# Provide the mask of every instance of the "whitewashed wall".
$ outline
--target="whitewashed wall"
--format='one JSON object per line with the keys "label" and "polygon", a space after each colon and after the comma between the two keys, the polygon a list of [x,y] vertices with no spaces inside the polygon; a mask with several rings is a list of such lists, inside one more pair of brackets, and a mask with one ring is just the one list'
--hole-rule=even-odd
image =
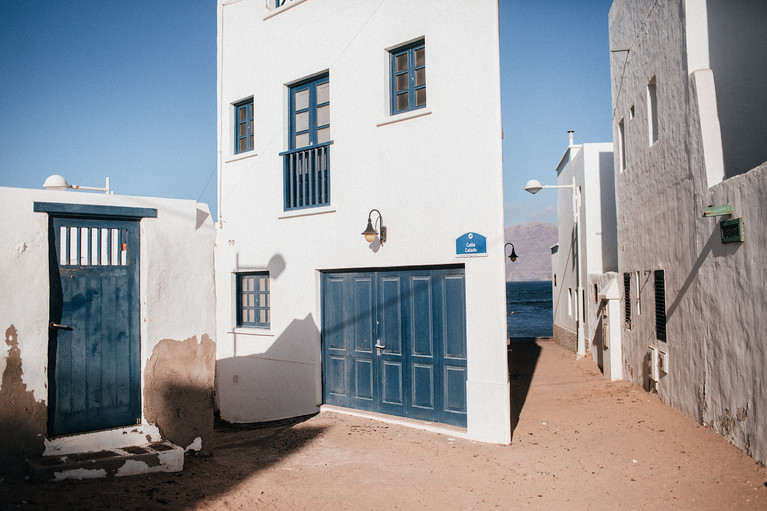
{"label": "whitewashed wall", "polygon": [[[506,357],[498,17],[497,1],[364,1],[338,3],[325,0],[307,0],[270,12],[262,0],[237,2],[219,2],[219,190],[220,222],[216,253],[218,344],[217,397],[223,419],[239,422],[262,421],[315,412],[321,402],[319,270],[349,268],[382,268],[409,265],[466,264],[468,371],[468,434],[473,438],[495,442],[509,442],[509,390]],[[291,215],[283,213],[282,152],[287,149],[287,83],[329,70],[331,105],[331,206]],[[427,108],[394,117],[389,116],[388,49],[421,37],[426,41]],[[234,329],[232,272],[247,269],[270,269],[272,329],[258,333]],[[255,151],[232,156],[232,103],[254,97]],[[379,209],[389,230],[387,243],[373,252],[360,236],[371,208]],[[455,259],[455,239],[471,230],[487,237],[488,257]]]}
{"label": "whitewashed wall", "polygon": [[[160,417],[165,412],[148,409],[157,419],[146,420],[148,392],[162,395],[167,389],[145,387],[146,366],[159,344],[188,341],[191,351],[175,363],[176,378],[170,383],[196,385],[201,393],[212,392],[213,365],[206,366],[204,358],[206,348],[214,352],[215,304],[213,280],[213,247],[215,231],[206,205],[189,201],[76,192],[0,188],[0,217],[4,219],[3,241],[0,245],[0,270],[3,291],[0,295],[0,322],[8,343],[10,332],[14,332],[23,373],[21,385],[25,396],[16,396],[0,405],[0,427],[7,426],[9,420],[21,421],[31,431],[41,431],[39,451],[41,455],[44,441],[46,454],[91,451],[140,444],[167,438],[167,432],[176,430],[176,425]],[[45,413],[40,417],[6,417],[5,412],[21,398],[44,407],[48,401],[49,249],[47,213],[33,212],[34,202],[86,204],[157,209],[157,218],[142,218],[140,225],[141,240],[140,271],[142,414],[142,425],[50,439],[45,438]],[[0,360],[0,373],[5,375],[10,353],[10,345],[4,346]],[[212,427],[212,408],[209,421],[203,417],[187,419],[190,423]],[[166,436],[161,434],[157,424],[165,428]],[[12,383],[4,376],[3,385]],[[191,373],[196,382],[188,381]]]}
{"label": "whitewashed wall", "polygon": [[[557,167],[557,185],[571,186],[573,177],[581,195],[579,211],[581,224],[580,255],[580,268],[583,293],[581,297],[585,310],[584,331],[587,351],[597,329],[599,304],[594,301],[594,283],[599,290],[599,274],[617,269],[615,201],[613,178],[612,143],[588,143],[569,146]],[[577,286],[574,244],[573,188],[558,189],[558,250],[552,267],[557,276],[557,284],[554,288],[554,319],[557,341],[573,350],[572,342],[576,335]],[[572,289],[572,314],[569,314],[568,304],[570,289]]]}
{"label": "whitewashed wall", "polygon": [[[625,119],[627,135],[627,169],[615,172],[618,210],[619,273],[632,272],[632,327],[623,331],[625,378],[648,387],[648,347],[668,352],[668,370],[655,387],[662,400],[717,431],[762,463],[767,458],[767,434],[765,430],[767,403],[763,381],[767,362],[762,332],[767,328],[767,308],[764,298],[767,287],[763,262],[767,236],[763,224],[767,207],[767,167],[763,165],[728,179],[722,169],[722,141],[717,113],[717,75],[708,67],[705,0],[681,0],[649,4],[641,1],[615,0],[610,13],[610,48],[631,51],[611,54],[615,141],[620,119]],[[722,245],[718,219],[702,217],[707,206],[733,203],[734,216],[745,219],[746,242]],[[652,270],[665,269],[666,289],[667,343],[656,339]],[[649,146],[646,84],[656,75],[660,139]],[[641,315],[637,310],[635,273],[640,272]],[[765,99],[756,92],[754,106]],[[630,119],[630,106],[634,105],[635,117]],[[767,20],[761,13],[761,28]],[[738,3],[727,7],[739,10]]]}

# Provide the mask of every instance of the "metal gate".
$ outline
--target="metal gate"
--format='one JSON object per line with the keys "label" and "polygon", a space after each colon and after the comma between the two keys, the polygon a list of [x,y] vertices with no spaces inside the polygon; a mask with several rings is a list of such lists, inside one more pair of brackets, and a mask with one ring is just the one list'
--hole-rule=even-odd
{"label": "metal gate", "polygon": [[466,358],[465,279],[463,266],[448,268],[426,268],[324,273],[322,291],[323,396],[325,403],[346,407],[461,426],[466,426]]}

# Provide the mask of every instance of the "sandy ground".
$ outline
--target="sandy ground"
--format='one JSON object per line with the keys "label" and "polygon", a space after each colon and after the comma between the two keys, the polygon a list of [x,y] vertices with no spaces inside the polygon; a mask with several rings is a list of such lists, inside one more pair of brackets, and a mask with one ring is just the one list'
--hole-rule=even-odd
{"label": "sandy ground", "polygon": [[626,382],[605,382],[592,360],[574,361],[574,356],[551,341],[541,341],[511,346],[513,444],[509,445],[485,444],[327,411],[303,421],[252,428],[225,426],[216,430],[213,457],[187,458],[184,473],[42,484],[0,484],[0,508],[5,509],[193,509],[201,510],[396,509],[480,510],[488,509],[603,510],[626,509],[767,510],[767,469],[714,433],[661,403],[656,397]]}

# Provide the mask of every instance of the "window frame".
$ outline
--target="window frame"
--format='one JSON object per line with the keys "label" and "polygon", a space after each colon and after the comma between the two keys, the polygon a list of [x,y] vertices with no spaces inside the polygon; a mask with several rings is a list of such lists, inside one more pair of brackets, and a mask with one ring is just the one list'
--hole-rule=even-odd
{"label": "window frame", "polygon": [[[397,47],[389,51],[390,115],[396,115],[428,107],[427,106],[427,101],[420,105],[416,104],[417,91],[423,90],[425,95],[426,87],[425,40],[422,38],[415,41]],[[407,69],[404,71],[397,71],[396,62],[396,57],[407,54]],[[397,85],[397,77],[405,74],[408,76],[408,88],[398,92]],[[408,107],[401,109],[398,108],[398,104],[397,97],[406,93],[408,94]],[[415,65],[415,52],[421,49],[424,51],[424,61],[422,65]],[[423,83],[419,85],[416,84],[416,72],[423,69],[424,76]]]}
{"label": "window frame", "polygon": [[[329,73],[326,72],[308,79],[297,82],[288,86],[288,99],[289,103],[288,108],[289,121],[288,132],[288,150],[291,151],[314,147],[332,142],[332,139],[318,143],[318,131],[330,127],[330,122],[320,125],[318,124],[317,113],[318,109],[326,106],[330,109],[330,92],[328,89],[328,100],[324,102],[318,103],[317,98],[317,86],[327,83],[329,88]],[[304,90],[308,90],[308,104],[306,108],[299,109],[298,113],[303,113],[305,110],[308,114],[307,130],[300,130],[300,134],[308,133],[309,139],[309,145],[297,146],[296,141],[297,134],[296,129],[296,93]]]}
{"label": "window frame", "polygon": [[[235,273],[235,324],[236,328],[253,328],[267,330],[271,328],[271,290],[270,275],[268,271],[251,271],[249,272],[239,272]],[[245,305],[246,310],[254,310],[254,321],[244,321],[242,316],[243,308],[243,302],[242,298],[245,293],[254,296],[253,306]],[[243,281],[247,278],[252,278],[253,285],[253,289],[243,290]],[[260,286],[260,277],[265,277],[265,290],[262,290]],[[261,295],[265,296],[265,305],[261,307],[259,299]],[[265,317],[266,321],[260,321],[260,312],[265,311]]]}
{"label": "window frame", "polygon": [[648,132],[649,146],[653,146],[659,139],[659,124],[657,98],[657,81],[656,76],[653,76],[647,84],[648,121]]}
{"label": "window frame", "polygon": [[619,172],[621,173],[625,171],[627,167],[626,148],[626,132],[624,118],[621,118],[618,123],[619,151],[618,159],[619,167]]}
{"label": "window frame", "polygon": [[[234,119],[234,154],[236,155],[245,153],[254,149],[254,122],[253,111],[254,103],[252,97],[247,99],[233,103]],[[245,108],[246,116],[245,121],[240,121],[240,111]],[[246,127],[246,134],[241,136],[239,128],[243,123]],[[240,149],[240,141],[246,139],[246,149]]]}

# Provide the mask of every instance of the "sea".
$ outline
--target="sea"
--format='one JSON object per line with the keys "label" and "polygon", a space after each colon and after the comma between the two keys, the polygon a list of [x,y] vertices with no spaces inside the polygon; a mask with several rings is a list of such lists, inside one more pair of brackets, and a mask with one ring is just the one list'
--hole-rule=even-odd
{"label": "sea", "polygon": [[552,287],[551,281],[520,281],[520,282],[506,282],[507,310],[507,330],[510,338],[529,337],[551,337],[553,333],[553,310]]}

